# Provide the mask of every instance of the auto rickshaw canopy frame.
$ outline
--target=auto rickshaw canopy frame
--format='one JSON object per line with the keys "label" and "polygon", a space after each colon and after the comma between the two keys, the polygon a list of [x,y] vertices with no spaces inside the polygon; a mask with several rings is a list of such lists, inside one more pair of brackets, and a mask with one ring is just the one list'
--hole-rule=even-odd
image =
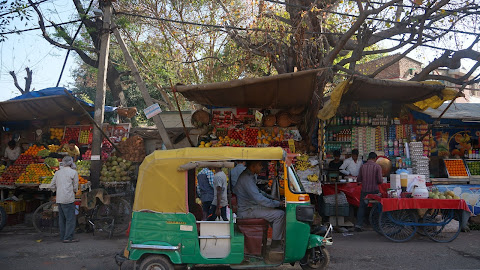
{"label": "auto rickshaw canopy frame", "polygon": [[187,148],[168,150],[158,150],[147,156],[140,166],[136,188],[135,201],[133,207],[133,211],[147,211],[167,213],[188,213],[187,191],[188,183],[188,174],[184,171],[179,171],[178,168],[187,163],[197,161],[221,161],[244,160],[286,160],[286,153],[281,147],[257,148],[235,147],[223,147],[219,148]]}

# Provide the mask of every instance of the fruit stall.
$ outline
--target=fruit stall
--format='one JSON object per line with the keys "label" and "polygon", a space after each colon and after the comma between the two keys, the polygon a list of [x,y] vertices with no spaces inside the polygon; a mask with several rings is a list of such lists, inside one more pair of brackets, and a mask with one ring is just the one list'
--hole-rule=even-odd
{"label": "fruit stall", "polygon": [[[15,138],[21,147],[23,152],[13,165],[8,167],[0,165],[0,187],[1,203],[7,211],[10,226],[23,221],[23,216],[32,212],[39,206],[41,201],[47,201],[51,194],[49,186],[55,172],[59,166],[59,162],[64,155],[60,146],[72,140],[76,141],[81,153],[76,165],[79,176],[79,190],[89,190],[90,165],[92,136],[93,127],[83,115],[84,111],[78,109],[65,95],[62,88],[53,88],[34,92],[32,95],[44,95],[0,102],[0,106],[3,110],[0,116],[0,124],[4,127],[0,135],[3,151],[7,142]],[[134,174],[137,164],[142,161],[145,154],[145,148],[142,140],[139,136],[129,137],[130,127],[129,123],[113,125],[105,123],[102,128],[109,138],[121,150],[122,155],[115,153],[113,145],[104,138],[102,144],[102,158],[105,164],[102,169],[102,186],[107,187],[122,188],[135,180]],[[92,111],[93,105],[82,102],[85,110]],[[106,112],[114,112],[111,106]],[[49,107],[48,111],[40,110]]]}
{"label": "fruit stall", "polygon": [[[193,103],[201,104],[204,108],[194,112],[191,117],[192,125],[198,130],[203,130],[202,134],[197,137],[197,147],[281,147],[290,153],[299,153],[303,155],[296,160],[299,176],[307,192],[315,194],[321,194],[321,186],[318,180],[318,158],[315,153],[317,149],[312,144],[309,134],[316,126],[311,124],[315,122],[314,115],[310,112],[316,77],[319,70],[309,70],[295,73],[218,83],[184,86],[176,86],[176,90]],[[279,163],[265,161],[264,170],[259,176],[260,181],[267,184],[267,189],[271,188],[274,179],[284,175]],[[279,187],[281,193],[283,187]]]}

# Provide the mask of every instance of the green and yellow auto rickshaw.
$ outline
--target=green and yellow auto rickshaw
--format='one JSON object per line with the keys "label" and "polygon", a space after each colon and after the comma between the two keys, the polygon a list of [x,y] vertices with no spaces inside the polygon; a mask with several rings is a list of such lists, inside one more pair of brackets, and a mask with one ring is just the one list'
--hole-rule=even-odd
{"label": "green and yellow auto rickshaw", "polygon": [[[325,269],[329,262],[329,255],[325,247],[332,244],[331,227],[313,228],[314,207],[310,202],[310,198],[305,192],[292,164],[293,155],[288,154],[280,147],[257,148],[221,147],[223,148],[185,148],[173,150],[156,151],[145,158],[140,166],[128,242],[123,254],[117,254],[116,261],[120,266],[124,260],[135,260],[135,269],[174,269],[174,266],[184,266],[190,268],[196,265],[227,265],[234,269],[268,267],[277,266],[284,263],[294,264],[299,261],[303,269]],[[284,188],[281,192],[285,201],[285,211],[284,254],[280,261],[273,262],[268,258],[266,250],[269,223],[262,219],[235,219],[234,209],[230,211],[229,221],[202,221],[197,212],[200,206],[196,203],[196,193],[195,176],[197,168],[204,167],[233,168],[233,161],[246,160],[280,161],[283,177],[275,180]],[[230,208],[235,209],[230,198]]]}

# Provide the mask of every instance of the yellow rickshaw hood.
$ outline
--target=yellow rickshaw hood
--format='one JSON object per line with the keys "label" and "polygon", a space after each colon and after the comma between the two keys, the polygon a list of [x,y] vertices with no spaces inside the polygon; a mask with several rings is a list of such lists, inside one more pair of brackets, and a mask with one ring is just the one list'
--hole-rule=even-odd
{"label": "yellow rickshaw hood", "polygon": [[170,213],[184,213],[188,212],[187,191],[187,172],[177,171],[178,167],[189,162],[196,161],[249,160],[283,160],[285,157],[285,153],[281,147],[257,148],[230,147],[221,147],[217,148],[186,148],[170,150],[158,150],[147,156],[140,166],[139,171],[136,189],[135,200],[133,207],[133,211],[148,211]]}

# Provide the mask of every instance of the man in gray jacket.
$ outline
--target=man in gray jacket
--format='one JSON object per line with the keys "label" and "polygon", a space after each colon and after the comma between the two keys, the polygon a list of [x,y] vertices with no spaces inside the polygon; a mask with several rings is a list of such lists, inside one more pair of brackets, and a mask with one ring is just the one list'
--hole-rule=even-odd
{"label": "man in gray jacket", "polygon": [[238,210],[237,212],[238,218],[262,218],[273,224],[272,225],[272,241],[271,250],[278,251],[282,251],[282,242],[285,225],[285,213],[283,210],[275,208],[283,206],[281,202],[272,198],[259,190],[256,184],[257,180],[255,175],[260,173],[263,167],[261,161],[248,161],[246,167],[247,167],[240,176],[233,190],[237,197],[238,205]]}

